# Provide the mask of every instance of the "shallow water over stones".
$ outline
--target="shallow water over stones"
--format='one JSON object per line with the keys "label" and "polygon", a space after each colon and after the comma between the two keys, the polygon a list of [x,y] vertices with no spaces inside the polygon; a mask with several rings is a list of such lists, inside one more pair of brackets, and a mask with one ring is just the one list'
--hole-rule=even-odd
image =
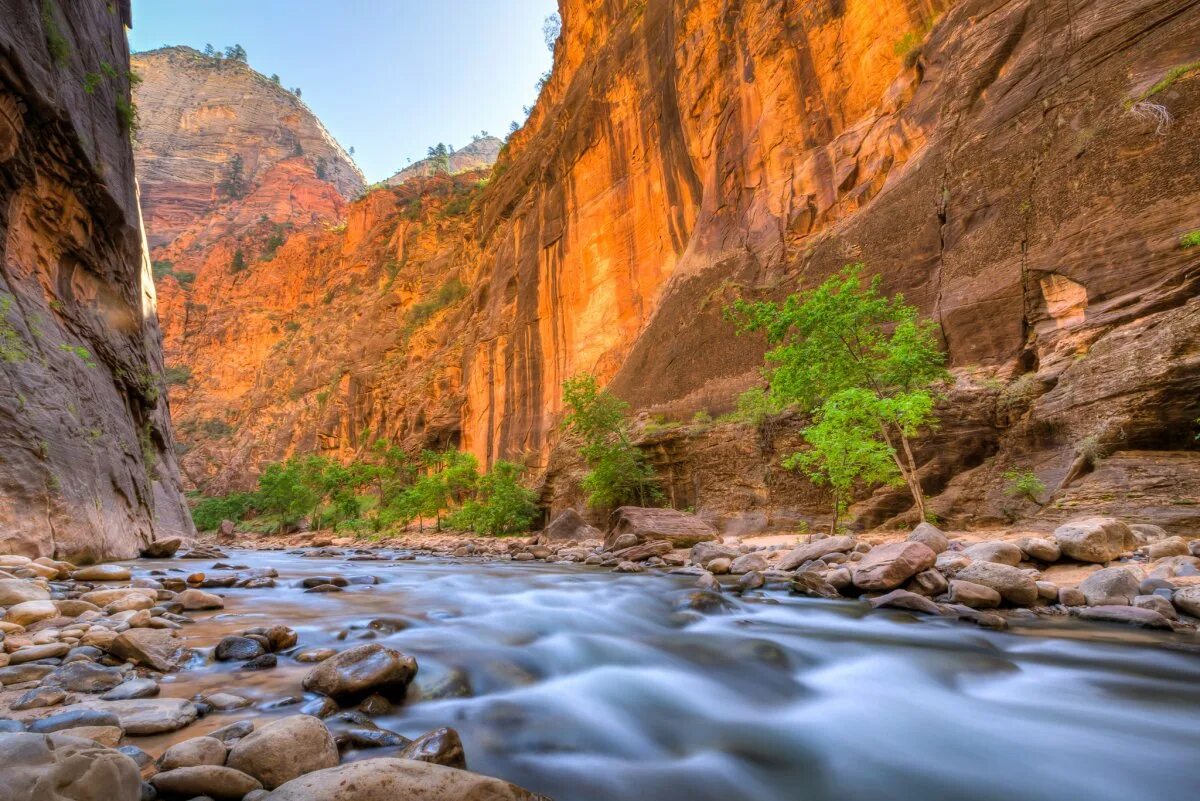
{"label": "shallow water over stones", "polygon": [[[950,799],[954,800],[1174,798],[1200,778],[1200,654],[1188,651],[1194,638],[1072,621],[1040,622],[1002,634],[901,612],[869,612],[856,602],[827,602],[767,591],[717,598],[700,614],[692,609],[694,579],[604,572],[554,565],[430,560],[362,561],[234,551],[225,562],[279,570],[275,589],[220,589],[226,609],[192,614],[199,621],[183,630],[188,646],[212,649],[221,638],[253,627],[286,624],[298,630],[300,649],[334,648],[376,641],[416,657],[420,668],[406,703],[374,718],[378,724],[412,738],[446,725],[461,733],[470,770],[500,777],[562,801],[653,799],[657,801]],[[179,733],[134,741],[152,752],[248,717],[294,714],[305,695],[300,682],[311,666],[281,654],[275,670],[247,671],[208,656],[162,682],[162,695],[180,697],[221,690],[250,698],[254,706],[210,715]],[[341,592],[306,593],[302,582],[317,575],[351,579]],[[134,562],[137,576],[157,567],[183,577],[209,563]],[[370,749],[357,756],[393,756],[389,749]],[[364,576],[378,576],[378,585],[355,583]]]}

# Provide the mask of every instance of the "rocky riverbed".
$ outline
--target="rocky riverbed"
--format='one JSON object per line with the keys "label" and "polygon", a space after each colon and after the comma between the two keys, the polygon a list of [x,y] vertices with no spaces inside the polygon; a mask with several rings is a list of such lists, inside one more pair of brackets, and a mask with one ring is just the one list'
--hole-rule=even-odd
{"label": "rocky riverbed", "polygon": [[[406,549],[324,545],[289,551],[246,551],[207,543],[131,563],[78,567],[48,559],[0,558],[4,645],[0,671],[0,771],[17,798],[344,798],[367,799],[406,792],[414,798],[532,798],[539,792],[563,801],[650,797],[658,799],[787,799],[801,786],[807,798],[972,798],[1160,797],[1198,777],[1189,756],[1200,743],[1199,662],[1191,591],[1200,561],[1174,539],[1109,520],[1076,522],[1050,536],[966,543],[925,526],[892,543],[840,536],[786,544],[723,543],[693,519],[631,511],[604,535],[574,525],[562,540],[414,538]],[[1047,576],[1063,577],[1051,596]]]}

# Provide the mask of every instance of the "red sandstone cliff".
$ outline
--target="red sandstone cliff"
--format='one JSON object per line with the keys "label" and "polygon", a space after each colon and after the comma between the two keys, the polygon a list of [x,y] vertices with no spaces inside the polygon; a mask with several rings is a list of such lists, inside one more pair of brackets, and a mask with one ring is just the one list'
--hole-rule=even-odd
{"label": "red sandstone cliff", "polygon": [[[1200,412],[1200,251],[1181,247],[1180,235],[1200,227],[1195,137],[1200,78],[1186,69],[1150,99],[1168,110],[1174,124],[1163,128],[1133,113],[1144,94],[1177,68],[1200,60],[1200,10],[1194,2],[975,0],[917,2],[718,0],[561,1],[564,26],[554,71],[528,123],[509,143],[485,189],[447,215],[443,199],[418,203],[378,192],[351,208],[347,231],[299,234],[257,269],[254,287],[279,285],[282,298],[263,320],[252,308],[262,295],[198,273],[178,350],[197,376],[176,405],[197,424],[199,450],[185,458],[192,479],[219,488],[245,483],[260,461],[313,447],[347,455],[379,433],[410,444],[459,443],[485,460],[520,455],[543,467],[552,454],[561,380],[581,370],[594,371],[639,408],[685,421],[697,410],[720,412],[755,379],[762,343],[733,337],[720,309],[735,297],[784,296],[860,259],[939,322],[958,382],[949,397],[943,430],[922,449],[923,481],[938,514],[962,523],[1066,514],[1076,505],[1154,507],[1153,519],[1188,526],[1200,478],[1190,427]],[[728,520],[810,517],[821,498],[778,468],[774,443],[723,425],[654,436],[654,451],[676,502]],[[1004,496],[1002,472],[1015,466],[1036,470],[1054,493],[1048,508],[1014,508]],[[906,510],[904,495],[882,491],[858,507],[863,522],[879,523]],[[574,500],[568,459],[551,460],[546,492],[556,505]],[[1138,502],[1104,488],[1140,486]],[[441,292],[454,279],[468,291]],[[799,424],[782,423],[784,442]]]}
{"label": "red sandstone cliff", "polygon": [[127,37],[129,3],[73,3],[0,0],[0,551],[75,559],[130,558],[153,538],[193,532],[182,497],[165,397],[154,287],[143,251],[130,136],[131,116]]}

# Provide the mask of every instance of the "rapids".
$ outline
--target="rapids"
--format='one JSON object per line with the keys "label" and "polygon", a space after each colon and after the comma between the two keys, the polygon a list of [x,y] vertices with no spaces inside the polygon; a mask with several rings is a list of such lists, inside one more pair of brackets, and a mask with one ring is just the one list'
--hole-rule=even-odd
{"label": "rapids", "polygon": [[[1177,799],[1200,779],[1200,656],[1175,635],[1067,621],[1030,623],[1003,634],[897,611],[868,613],[860,603],[820,601],[772,591],[722,599],[722,608],[699,613],[689,608],[692,578],[617,574],[569,566],[436,560],[346,561],[272,552],[234,551],[225,562],[279,570],[278,588],[218,590],[227,606],[184,629],[190,647],[209,649],[223,636],[254,626],[281,623],[297,629],[301,646],[344,648],[370,638],[416,657],[421,668],[407,704],[375,723],[411,737],[444,725],[461,732],[470,769],[504,778],[560,801],[821,801],[983,801]],[[281,656],[278,669],[254,673],[199,658],[162,682],[163,695],[186,696],[221,688],[254,700],[254,708],[213,715],[169,737],[134,741],[151,751],[246,717],[296,713],[297,706],[277,707],[279,699],[301,696],[300,679],[310,667]],[[382,583],[329,594],[305,593],[298,585],[307,575],[377,575]],[[418,691],[449,679],[470,684],[471,696],[417,701]],[[211,566],[205,562],[132,562],[139,575],[158,568],[179,576]],[[367,627],[381,617],[392,622],[384,632]],[[362,750],[358,759],[387,753]]]}

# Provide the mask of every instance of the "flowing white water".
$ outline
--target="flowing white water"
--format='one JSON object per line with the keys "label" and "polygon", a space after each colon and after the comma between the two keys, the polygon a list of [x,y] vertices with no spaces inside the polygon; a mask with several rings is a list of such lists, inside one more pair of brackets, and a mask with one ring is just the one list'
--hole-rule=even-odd
{"label": "flowing white water", "polygon": [[[226,562],[279,570],[278,589],[221,591],[228,606],[184,630],[192,647],[210,648],[224,635],[279,622],[298,629],[301,645],[343,648],[370,639],[413,655],[421,665],[416,685],[429,688],[455,670],[466,676],[474,695],[442,700],[413,700],[376,723],[411,737],[440,726],[453,726],[463,737],[470,769],[504,778],[562,801],[821,801],[953,801],[1191,799],[1200,784],[1200,654],[1177,648],[1199,645],[1194,639],[1066,621],[998,633],[898,612],[870,613],[859,603],[818,601],[775,592],[724,598],[724,610],[699,614],[688,607],[691,579],[650,575],[625,576],[562,566],[429,560],[365,562],[236,551]],[[298,694],[306,667],[284,657],[275,671],[238,672],[234,663],[198,665],[163,685],[164,694],[180,696],[220,688],[251,698],[261,707]],[[328,594],[304,593],[297,585],[308,575],[369,575],[384,583]],[[293,708],[214,715],[173,737],[176,741],[245,717],[294,713]],[[134,563],[140,573],[151,567],[187,574],[210,564],[175,561]],[[375,617],[401,620],[408,627],[390,634],[366,628]],[[367,749],[355,758],[388,755]]]}

